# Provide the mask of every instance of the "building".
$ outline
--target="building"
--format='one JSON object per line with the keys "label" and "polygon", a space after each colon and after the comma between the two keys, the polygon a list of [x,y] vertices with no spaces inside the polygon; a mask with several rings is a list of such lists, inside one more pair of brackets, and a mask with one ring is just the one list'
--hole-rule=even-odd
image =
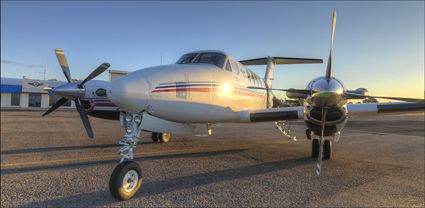
{"label": "building", "polygon": [[[58,101],[62,97],[49,93],[43,89],[46,87],[55,87],[60,86],[67,83],[65,82],[61,82],[29,79],[25,77],[21,79],[13,78],[3,78],[2,76],[1,81],[0,89],[1,95],[1,108],[48,108]],[[109,70],[110,80],[113,80],[122,76],[129,73],[125,71]],[[75,107],[74,101],[71,101],[63,105],[64,108],[71,108]]]}
{"label": "building", "polygon": [[[43,89],[46,87],[56,87],[65,84],[65,82],[60,82],[37,80],[29,79],[24,77],[23,79],[9,78],[1,78],[1,89],[0,87],[1,95],[1,108],[26,108],[30,107],[39,108],[47,108],[53,105],[53,104],[62,97],[49,93]],[[64,107],[74,107],[73,100],[64,105]]]}

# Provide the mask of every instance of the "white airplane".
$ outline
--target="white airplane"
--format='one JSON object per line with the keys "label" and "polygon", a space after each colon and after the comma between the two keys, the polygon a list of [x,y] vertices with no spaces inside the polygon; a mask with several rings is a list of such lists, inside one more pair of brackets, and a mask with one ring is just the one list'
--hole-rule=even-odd
{"label": "white airplane", "polygon": [[[279,130],[290,139],[295,139],[288,130],[285,121],[296,120],[305,120],[307,138],[312,139],[312,157],[318,159],[315,173],[320,174],[322,159],[329,160],[332,155],[332,141],[337,141],[349,115],[421,110],[425,110],[424,100],[420,99],[369,96],[367,89],[347,90],[341,81],[332,76],[332,47],[337,14],[334,11],[332,26],[330,52],[325,76],[312,80],[305,89],[272,89],[274,66],[278,64],[299,64],[322,63],[322,59],[270,57],[239,61],[220,51],[197,51],[183,55],[175,64],[152,67],[138,70],[111,82],[89,81],[110,67],[107,63],[102,64],[81,82],[72,83],[68,64],[62,50],[56,48],[56,54],[63,71],[69,83],[53,89],[46,89],[64,97],[43,115],[49,114],[70,99],[75,101],[77,109],[89,137],[94,137],[87,114],[107,119],[119,119],[122,127],[126,129],[125,137],[118,143],[123,146],[118,152],[122,158],[110,177],[109,188],[112,196],[120,200],[131,199],[142,186],[141,168],[134,160],[133,150],[140,140],[141,131],[151,131],[153,141],[168,142],[171,134],[192,133],[196,124],[206,124],[207,131],[211,135],[211,124],[235,122],[241,123],[274,121]],[[303,107],[272,108],[272,90],[286,91],[288,97],[303,99]],[[362,99],[371,97],[399,100],[408,102],[356,104],[347,104],[347,99]],[[264,80],[245,67],[247,65],[267,65]]]}

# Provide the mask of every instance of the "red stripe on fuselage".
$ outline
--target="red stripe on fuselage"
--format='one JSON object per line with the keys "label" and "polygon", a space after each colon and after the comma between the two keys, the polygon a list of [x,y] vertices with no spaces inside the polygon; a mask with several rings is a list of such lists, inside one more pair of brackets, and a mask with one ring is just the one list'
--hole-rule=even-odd
{"label": "red stripe on fuselage", "polygon": [[[153,90],[152,93],[165,92],[173,92],[182,91],[201,92],[217,92],[217,89],[215,88],[173,88],[171,89],[161,89]],[[235,89],[234,91],[233,89],[233,93],[238,95],[247,96],[253,97],[264,98],[265,95],[263,94],[257,94],[253,92],[247,92],[240,90]]]}

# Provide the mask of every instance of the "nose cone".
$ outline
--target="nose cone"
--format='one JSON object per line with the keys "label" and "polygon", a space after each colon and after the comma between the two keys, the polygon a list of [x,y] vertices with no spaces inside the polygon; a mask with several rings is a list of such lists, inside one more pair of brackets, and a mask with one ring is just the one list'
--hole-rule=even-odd
{"label": "nose cone", "polygon": [[138,74],[131,73],[127,75],[113,81],[109,85],[107,91],[107,95],[110,100],[117,106],[121,109],[130,112],[139,112],[146,109],[148,98],[149,100],[149,86],[145,78]]}
{"label": "nose cone", "polygon": [[52,89],[47,89],[57,95],[59,95],[65,97],[75,98],[78,97],[83,98],[85,94],[85,89],[82,87],[78,86],[78,83],[68,83],[54,88]]}
{"label": "nose cone", "polygon": [[342,103],[343,95],[345,91],[345,89],[342,83],[338,80],[334,78],[330,79],[324,77],[319,79],[315,80],[315,82],[311,84],[310,89],[313,90],[313,94],[311,96],[311,101],[316,105],[324,107],[330,107],[335,106]]}

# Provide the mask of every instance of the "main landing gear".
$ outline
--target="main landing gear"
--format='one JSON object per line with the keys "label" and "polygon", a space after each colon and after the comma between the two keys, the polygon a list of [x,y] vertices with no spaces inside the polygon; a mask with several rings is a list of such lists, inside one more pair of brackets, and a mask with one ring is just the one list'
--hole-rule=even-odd
{"label": "main landing gear", "polygon": [[140,139],[139,135],[142,130],[141,128],[142,114],[127,114],[125,120],[126,132],[123,140],[119,141],[118,145],[119,144],[123,146],[118,152],[122,157],[119,164],[114,170],[111,176],[109,183],[109,189],[112,196],[120,200],[127,200],[133,197],[137,192],[140,188],[142,184],[142,172],[139,165],[134,160],[133,162],[134,156],[133,149],[135,148]]}
{"label": "main landing gear", "polygon": [[153,142],[168,143],[170,141],[171,135],[170,133],[164,133],[152,132],[152,133],[151,137]]}

